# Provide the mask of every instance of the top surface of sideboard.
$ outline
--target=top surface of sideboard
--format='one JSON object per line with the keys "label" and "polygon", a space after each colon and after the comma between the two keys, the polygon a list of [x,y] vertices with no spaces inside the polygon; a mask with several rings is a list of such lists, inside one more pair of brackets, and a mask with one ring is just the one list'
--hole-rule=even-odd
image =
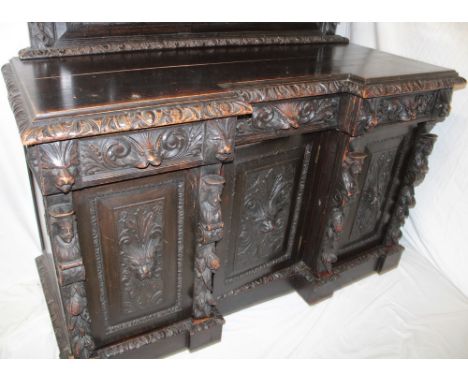
{"label": "top surface of sideboard", "polygon": [[[452,87],[460,79],[455,71],[352,44],[318,44],[308,45],[221,48],[139,52],[29,60],[24,61],[14,58],[3,70],[8,72],[10,88],[15,88],[14,95],[22,113],[20,127],[23,143],[27,145],[82,136],[78,134],[48,137],[36,131],[46,126],[74,122],[76,118],[88,118],[93,116],[128,117],[128,112],[150,110],[154,119],[159,112],[172,114],[167,123],[149,123],[147,127],[152,127],[212,118],[249,114],[252,110],[251,104],[256,102],[339,93],[350,93],[366,98]],[[102,130],[86,135],[97,135],[108,132]],[[167,108],[161,111],[153,108],[158,105]],[[180,110],[180,105],[189,105],[188,109]],[[179,112],[182,118],[172,118]],[[170,105],[178,108],[175,112]]]}

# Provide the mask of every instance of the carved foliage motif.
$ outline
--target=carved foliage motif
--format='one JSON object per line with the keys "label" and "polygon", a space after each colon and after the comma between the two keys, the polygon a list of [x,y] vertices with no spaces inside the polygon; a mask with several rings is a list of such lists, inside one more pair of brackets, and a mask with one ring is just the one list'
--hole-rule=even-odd
{"label": "carved foliage motif", "polygon": [[239,238],[235,253],[235,266],[237,271],[242,271],[259,262],[263,262],[282,253],[292,202],[292,194],[295,176],[295,167],[292,163],[252,172],[246,175],[246,187],[245,196],[241,208],[240,217],[241,215]]}
{"label": "carved foliage motif", "polygon": [[409,214],[409,209],[415,206],[414,187],[420,184],[423,180],[428,171],[428,157],[432,151],[437,135],[426,133],[421,133],[416,136],[413,151],[410,158],[407,170],[402,183],[398,198],[397,198],[392,216],[390,220],[386,236],[384,241],[386,246],[396,245],[401,237],[401,228]]}
{"label": "carved foliage motif", "polygon": [[377,223],[381,217],[383,210],[383,206],[391,178],[394,161],[396,154],[396,150],[392,150],[373,154],[370,160],[369,168],[366,175],[366,180],[363,188],[361,197],[355,219],[356,223],[353,228],[351,235],[354,238],[358,238],[364,235],[371,233]]}
{"label": "carved foliage motif", "polygon": [[163,270],[162,256],[163,246],[163,226],[162,221],[164,214],[164,202],[162,198],[136,207],[126,207],[118,212],[117,219],[118,242],[120,250],[121,272],[121,279],[123,287],[122,302],[124,313],[132,313],[148,307],[161,304],[164,286],[161,274]]}
{"label": "carved foliage motif", "polygon": [[95,139],[81,142],[81,159],[84,176],[91,176],[111,171],[117,169],[125,169],[132,168],[145,169],[149,167],[159,167],[165,162],[201,157],[204,135],[203,125],[195,124],[191,126],[181,126],[164,129],[160,129],[112,138]]}
{"label": "carved foliage motif", "polygon": [[412,95],[395,98],[381,98],[367,99],[362,101],[362,105],[359,111],[358,120],[355,130],[357,134],[361,134],[371,129],[380,124],[392,122],[404,122],[414,120],[418,118],[431,116],[437,93],[432,92],[428,93]]}
{"label": "carved foliage motif", "polygon": [[314,124],[319,124],[327,126],[334,126],[337,122],[338,108],[339,102],[338,98],[324,98],[320,99],[311,99],[272,103],[267,103],[254,106],[251,122],[238,124],[237,129],[237,135],[242,136],[280,130],[287,130],[291,128],[298,129],[301,125]]}
{"label": "carved foliage motif", "polygon": [[341,172],[336,191],[331,202],[332,203],[329,215],[328,221],[325,227],[325,234],[322,242],[320,259],[327,272],[331,274],[332,268],[332,264],[337,261],[337,249],[339,236],[343,230],[344,221],[350,201],[355,197],[358,190],[358,180],[359,176],[362,171],[364,162],[366,155],[358,152],[349,152],[346,156],[342,164]]}
{"label": "carved foliage motif", "polygon": [[56,264],[59,281],[61,285],[61,290],[64,307],[71,346],[74,357],[79,358],[89,358],[94,348],[94,342],[90,334],[90,319],[87,307],[87,302],[84,284],[85,276],[85,272],[80,253],[73,212],[71,203],[59,203],[48,207],[49,219],[49,225],[52,231],[52,249]]}
{"label": "carved foliage motif", "polygon": [[194,292],[193,314],[196,319],[209,317],[212,313],[212,307],[217,303],[212,295],[212,280],[213,274],[220,266],[220,262],[215,252],[215,242],[222,238],[224,225],[221,213],[221,196],[225,181],[222,176],[214,174],[202,176],[200,180],[199,193],[199,202],[200,220],[198,230],[198,241],[196,250]]}

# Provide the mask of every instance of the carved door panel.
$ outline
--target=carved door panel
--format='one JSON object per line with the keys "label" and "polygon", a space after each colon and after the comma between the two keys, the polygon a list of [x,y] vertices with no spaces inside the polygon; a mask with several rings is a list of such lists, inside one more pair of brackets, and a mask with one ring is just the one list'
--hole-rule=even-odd
{"label": "carved door panel", "polygon": [[192,169],[101,186],[75,192],[80,241],[87,277],[86,286],[93,334],[99,345],[151,328],[160,326],[182,318],[190,317],[192,304],[191,290],[193,282],[195,199],[198,187],[199,169]]}
{"label": "carved door panel", "polygon": [[342,232],[339,236],[338,249],[338,257],[342,257],[355,251],[381,243],[384,229],[389,220],[392,205],[410,144],[412,127],[407,126],[391,126],[379,129],[355,139],[350,143],[350,152],[360,152],[366,155],[362,170],[357,181],[359,187],[349,204],[344,223]]}
{"label": "carved door panel", "polygon": [[228,291],[294,262],[296,249],[298,227],[306,180],[311,170],[311,161],[316,149],[313,137],[320,134],[306,136],[295,136],[241,147],[237,149],[234,162],[224,166],[225,188],[223,194],[223,209],[225,225],[224,238],[217,244],[217,251],[221,257],[222,266],[215,277],[215,295],[219,297]]}

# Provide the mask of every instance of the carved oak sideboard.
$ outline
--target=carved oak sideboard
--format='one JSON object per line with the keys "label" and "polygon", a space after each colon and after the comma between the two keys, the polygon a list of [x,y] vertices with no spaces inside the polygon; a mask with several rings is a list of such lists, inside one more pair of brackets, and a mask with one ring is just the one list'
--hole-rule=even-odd
{"label": "carved oak sideboard", "polygon": [[437,137],[430,132],[435,123],[448,116],[453,88],[466,82],[453,71],[351,44],[334,33],[336,23],[271,24],[265,32],[253,24],[193,23],[108,24],[108,35],[103,41],[100,27],[89,23],[30,23],[32,45],[2,68],[29,168],[44,253],[36,261],[62,358],[159,357],[187,347],[192,350],[220,340],[225,314],[295,289],[309,304],[331,296],[336,289],[374,272],[382,273],[397,266],[403,249],[398,243],[403,223],[415,201],[414,190],[428,172],[428,158]]}

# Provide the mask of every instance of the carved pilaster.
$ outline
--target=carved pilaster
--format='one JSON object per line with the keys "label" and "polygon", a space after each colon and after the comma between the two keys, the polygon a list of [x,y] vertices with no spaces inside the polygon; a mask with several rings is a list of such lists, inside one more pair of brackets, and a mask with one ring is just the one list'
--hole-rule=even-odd
{"label": "carved pilaster", "polygon": [[332,270],[332,264],[338,260],[337,254],[338,240],[340,235],[343,230],[343,226],[349,203],[355,196],[358,190],[358,178],[362,170],[366,154],[358,152],[349,152],[344,159],[342,163],[341,173],[339,178],[337,187],[334,194],[328,220],[325,229],[325,234],[322,243],[320,254],[320,260],[323,267],[330,274]]}
{"label": "carved pilaster", "polygon": [[437,135],[423,132],[416,136],[413,150],[410,157],[406,173],[403,178],[401,187],[388,227],[384,241],[385,245],[390,246],[397,244],[402,235],[401,228],[409,214],[409,209],[415,206],[414,188],[422,182],[428,170],[428,157],[432,151]]}
{"label": "carved pilaster", "polygon": [[210,317],[212,313],[212,308],[216,302],[212,295],[212,280],[213,274],[220,266],[220,261],[215,252],[215,243],[223,237],[224,224],[222,219],[221,210],[221,196],[225,181],[223,176],[213,174],[201,176],[199,188],[199,219],[197,245],[196,250],[193,312],[194,318],[199,319]]}
{"label": "carved pilaster", "polygon": [[50,200],[47,208],[49,229],[52,241],[52,250],[64,308],[67,328],[73,356],[77,358],[89,358],[94,348],[94,342],[90,333],[90,319],[87,307],[87,302],[85,288],[85,271],[80,251],[74,213],[70,195],[65,195]]}
{"label": "carved pilaster", "polygon": [[55,37],[54,22],[28,22],[31,44],[32,48],[40,49],[44,49],[53,46],[55,41]]}

